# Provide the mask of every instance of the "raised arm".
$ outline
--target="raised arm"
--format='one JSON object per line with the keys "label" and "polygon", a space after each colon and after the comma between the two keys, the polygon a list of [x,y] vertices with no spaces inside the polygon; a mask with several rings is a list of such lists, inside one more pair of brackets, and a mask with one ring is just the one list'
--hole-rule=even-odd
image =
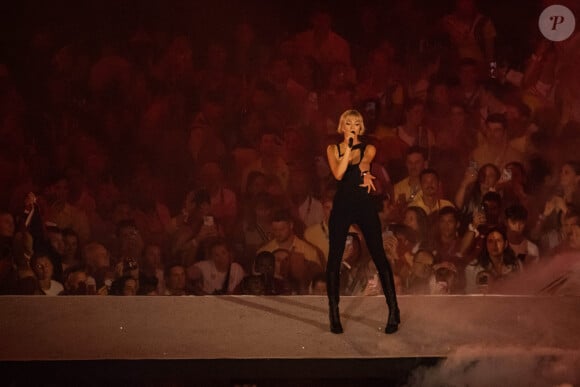
{"label": "raised arm", "polygon": [[372,145],[368,144],[366,148],[363,158],[359,165],[360,172],[363,179],[363,183],[359,186],[366,188],[368,193],[377,190],[373,182],[375,178],[370,171],[370,167],[373,160],[376,154],[376,148]]}
{"label": "raised arm", "polygon": [[339,158],[338,150],[337,146],[331,144],[327,148],[327,157],[331,172],[337,180],[342,180],[343,176],[347,169],[351,152],[351,148],[345,146],[345,153]]}
{"label": "raised arm", "polygon": [[368,144],[365,149],[364,155],[359,165],[361,172],[370,171],[370,165],[374,159],[374,158],[376,154],[376,149],[374,145]]}
{"label": "raised arm", "polygon": [[475,183],[476,185],[477,179],[477,173],[472,170],[467,170],[461,183],[456,193],[455,198],[455,204],[458,209],[460,209],[464,206],[468,193],[472,188]]}

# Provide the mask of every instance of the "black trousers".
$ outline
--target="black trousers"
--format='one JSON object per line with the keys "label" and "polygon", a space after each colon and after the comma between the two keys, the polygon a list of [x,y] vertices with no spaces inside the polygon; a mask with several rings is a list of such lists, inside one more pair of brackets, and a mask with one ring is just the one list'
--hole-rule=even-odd
{"label": "black trousers", "polygon": [[329,253],[326,273],[327,279],[327,292],[330,303],[339,302],[339,295],[340,267],[349,227],[353,224],[357,224],[361,230],[374,263],[378,271],[379,277],[390,311],[394,311],[397,307],[396,294],[394,286],[393,273],[383,247],[382,238],[382,230],[376,207],[367,193],[353,198],[345,197],[337,193],[329,220]]}

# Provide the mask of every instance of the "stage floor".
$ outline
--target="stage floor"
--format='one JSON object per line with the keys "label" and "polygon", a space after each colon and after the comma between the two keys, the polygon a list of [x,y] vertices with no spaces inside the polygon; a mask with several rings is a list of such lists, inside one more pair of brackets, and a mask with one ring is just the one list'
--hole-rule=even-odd
{"label": "stage floor", "polygon": [[[244,296],[168,297],[48,297],[38,296],[16,297],[0,297],[0,360],[5,366],[75,364],[105,364],[123,362],[143,371],[148,365],[189,364],[199,372],[218,373],[232,370],[232,364],[242,365],[235,377],[249,377],[259,369],[269,368],[279,376],[282,369],[290,378],[297,372],[314,377],[329,377],[326,373],[346,377],[379,377],[384,370],[373,375],[371,370],[379,364],[389,364],[394,367],[407,368],[448,358],[468,348],[475,348],[481,353],[507,355],[502,349],[519,347],[520,353],[533,352],[549,356],[558,353],[578,354],[580,346],[580,297],[485,296],[399,296],[402,323],[398,332],[392,335],[382,333],[388,312],[383,297],[343,297],[340,304],[344,334],[336,335],[329,332],[327,301],[323,296],[287,296],[266,297]],[[268,378],[268,370],[263,370],[260,375]]]}

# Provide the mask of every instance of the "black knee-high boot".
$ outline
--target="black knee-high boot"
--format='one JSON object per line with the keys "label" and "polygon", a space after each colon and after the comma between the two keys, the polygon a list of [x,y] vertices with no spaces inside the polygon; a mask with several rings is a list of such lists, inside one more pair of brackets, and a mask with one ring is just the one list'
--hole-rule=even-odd
{"label": "black knee-high boot", "polygon": [[340,319],[339,306],[339,289],[340,279],[338,273],[329,272],[327,275],[327,291],[329,303],[329,309],[330,331],[333,333],[338,334],[343,333],[343,330]]}
{"label": "black knee-high boot", "polygon": [[392,272],[388,266],[385,270],[379,270],[379,277],[383,290],[389,310],[388,320],[384,331],[387,335],[395,332],[398,330],[398,326],[400,322],[400,312],[398,306],[394,285],[394,281]]}

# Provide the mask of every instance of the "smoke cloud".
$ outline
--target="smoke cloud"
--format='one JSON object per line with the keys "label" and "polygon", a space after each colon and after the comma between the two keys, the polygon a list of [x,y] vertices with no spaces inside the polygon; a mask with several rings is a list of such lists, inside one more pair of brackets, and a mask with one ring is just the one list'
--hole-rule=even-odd
{"label": "smoke cloud", "polygon": [[465,346],[458,349],[435,367],[422,367],[413,372],[408,381],[407,387],[464,386],[476,387],[515,386],[571,386],[580,383],[580,351],[572,351],[553,348],[495,347],[485,346]]}

